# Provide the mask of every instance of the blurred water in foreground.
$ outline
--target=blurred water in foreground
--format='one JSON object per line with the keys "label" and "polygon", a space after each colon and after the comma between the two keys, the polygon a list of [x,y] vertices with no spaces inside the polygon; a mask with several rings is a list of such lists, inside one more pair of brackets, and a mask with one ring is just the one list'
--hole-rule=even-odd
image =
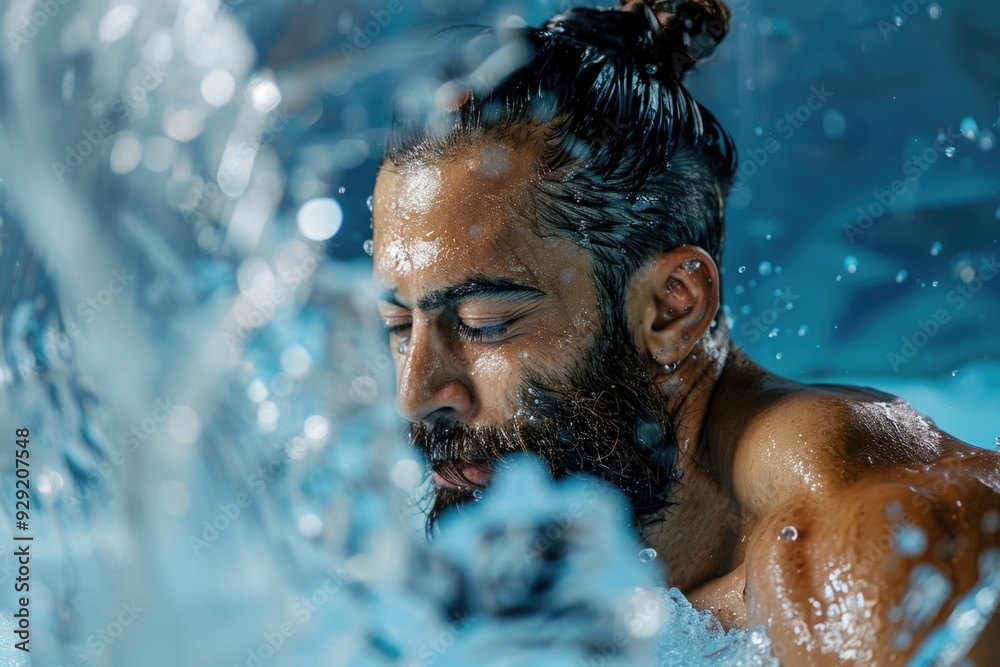
{"label": "blurred water in foreground", "polygon": [[[483,662],[514,665],[777,664],[762,632],[723,634],[675,593],[656,588],[657,568],[626,528],[619,496],[591,481],[550,486],[530,460],[516,461],[471,511],[428,547],[415,500],[423,496],[423,473],[392,410],[392,363],[379,345],[363,244],[369,237],[368,194],[388,116],[388,92],[420,75],[409,58],[431,28],[457,20],[494,23],[515,12],[535,23],[559,9],[556,3],[359,2],[15,1],[3,5],[0,73],[0,435],[12,441],[17,427],[31,429],[32,661],[11,649],[12,589],[13,446],[2,447],[1,665],[458,665]],[[867,382],[901,394],[955,433],[986,447],[998,436],[997,287],[991,283],[950,314],[955,322],[894,368],[888,356],[938,308],[956,308],[934,282],[970,284],[968,269],[995,250],[998,220],[988,230],[977,216],[998,209],[995,153],[981,148],[995,120],[983,115],[975,133],[977,160],[962,171],[958,202],[907,191],[906,205],[865,237],[881,244],[847,253],[842,228],[852,215],[823,214],[829,222],[795,236],[791,203],[772,200],[771,219],[753,211],[769,188],[765,169],[734,196],[726,293],[738,340],[780,373],[848,382],[867,368]],[[734,2],[740,22],[719,63],[719,81],[739,69],[738,91],[706,87],[749,150],[766,113],[747,97],[778,89],[767,63],[785,58],[803,32],[777,1],[767,13]],[[968,205],[968,237],[948,242],[956,227],[938,224],[948,262],[895,266],[885,255],[899,249],[882,232],[909,216]],[[844,91],[838,112],[805,126],[785,154],[773,158],[772,180],[800,159],[817,127],[825,128],[828,154],[847,150],[856,127],[843,119],[863,104]],[[873,299],[910,282],[926,281],[899,295],[902,331],[870,318]],[[854,331],[843,338],[829,318],[830,295],[864,306],[846,320]],[[855,1],[851,21],[875,23],[893,10]],[[797,309],[771,307],[783,279],[804,292],[782,300]],[[859,327],[881,327],[879,345],[857,344]],[[997,590],[996,563],[983,564],[984,592]],[[934,142],[933,122],[913,133],[919,143]],[[827,3],[815,3],[804,18],[821,23]],[[997,63],[977,60],[977,73],[988,79]],[[918,35],[922,14],[906,29]]]}

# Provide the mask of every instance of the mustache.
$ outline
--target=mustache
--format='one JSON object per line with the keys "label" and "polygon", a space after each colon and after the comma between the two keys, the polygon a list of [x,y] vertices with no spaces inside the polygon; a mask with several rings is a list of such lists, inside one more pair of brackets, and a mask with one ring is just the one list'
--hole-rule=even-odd
{"label": "mustache", "polygon": [[435,471],[445,462],[494,462],[512,453],[530,451],[525,439],[523,429],[516,418],[506,425],[478,425],[474,426],[453,422],[446,422],[433,425],[414,423],[410,425],[410,441],[426,458]]}
{"label": "mustache", "polygon": [[662,394],[637,353],[627,354],[631,348],[617,348],[625,351],[612,360],[593,348],[578,367],[564,377],[551,379],[529,371],[517,402],[519,406],[513,417],[500,425],[472,425],[446,420],[432,425],[418,422],[410,425],[410,441],[425,456],[434,472],[465,489],[434,489],[428,529],[443,509],[472,499],[478,480],[464,479],[461,463],[495,466],[513,452],[527,452],[540,456],[556,479],[577,473],[588,473],[618,486],[629,499],[637,522],[670,504],[666,497],[675,479],[673,472],[677,446],[672,417],[666,410]]}

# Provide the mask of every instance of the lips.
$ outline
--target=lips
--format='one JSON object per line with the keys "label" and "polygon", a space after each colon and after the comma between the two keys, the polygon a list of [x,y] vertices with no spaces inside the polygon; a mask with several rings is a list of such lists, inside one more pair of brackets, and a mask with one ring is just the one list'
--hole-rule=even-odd
{"label": "lips", "polygon": [[478,488],[486,486],[491,480],[494,474],[492,466],[486,461],[479,461],[473,462],[457,460],[446,460],[437,462],[433,465],[433,476],[435,484],[439,487],[451,489]]}

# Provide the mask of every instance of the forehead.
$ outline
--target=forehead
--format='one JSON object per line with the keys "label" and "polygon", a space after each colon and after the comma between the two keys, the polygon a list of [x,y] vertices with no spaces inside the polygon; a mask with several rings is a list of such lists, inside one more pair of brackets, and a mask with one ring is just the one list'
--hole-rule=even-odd
{"label": "forehead", "polygon": [[534,151],[500,143],[484,143],[459,152],[456,156],[427,165],[399,169],[391,167],[381,169],[373,197],[374,279],[384,287],[419,296],[424,290],[455,283],[475,273],[521,280],[543,288],[557,279],[565,280],[567,271],[585,276],[589,265],[586,251],[565,238],[536,234],[526,217],[531,215],[532,185],[537,176]]}

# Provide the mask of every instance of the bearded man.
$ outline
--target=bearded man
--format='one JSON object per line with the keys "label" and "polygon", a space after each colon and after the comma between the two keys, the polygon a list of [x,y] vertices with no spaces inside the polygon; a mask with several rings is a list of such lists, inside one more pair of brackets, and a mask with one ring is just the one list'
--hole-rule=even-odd
{"label": "bearded man", "polygon": [[[683,87],[683,76],[727,34],[730,12],[719,0],[632,1],[615,10],[572,9],[537,29],[522,27],[474,35],[499,40],[499,49],[486,59],[463,50],[475,71],[451,73],[428,108],[412,100],[398,108],[373,196],[374,278],[385,292],[379,306],[395,360],[398,410],[411,424],[411,438],[432,465],[435,489],[430,521],[487,486],[498,464],[510,453],[529,450],[543,459],[555,477],[587,473],[617,485],[629,499],[641,538],[659,554],[667,581],[730,628],[764,625],[787,665],[903,664],[989,568],[1000,566],[1000,455],[960,442],[898,398],[871,389],[794,383],[763,370],[731,342],[721,312],[720,277],[725,199],[737,168],[729,132]],[[946,602],[917,622],[902,603],[916,575],[930,573],[951,590]],[[995,616],[969,657],[1000,656],[1000,625]]]}

